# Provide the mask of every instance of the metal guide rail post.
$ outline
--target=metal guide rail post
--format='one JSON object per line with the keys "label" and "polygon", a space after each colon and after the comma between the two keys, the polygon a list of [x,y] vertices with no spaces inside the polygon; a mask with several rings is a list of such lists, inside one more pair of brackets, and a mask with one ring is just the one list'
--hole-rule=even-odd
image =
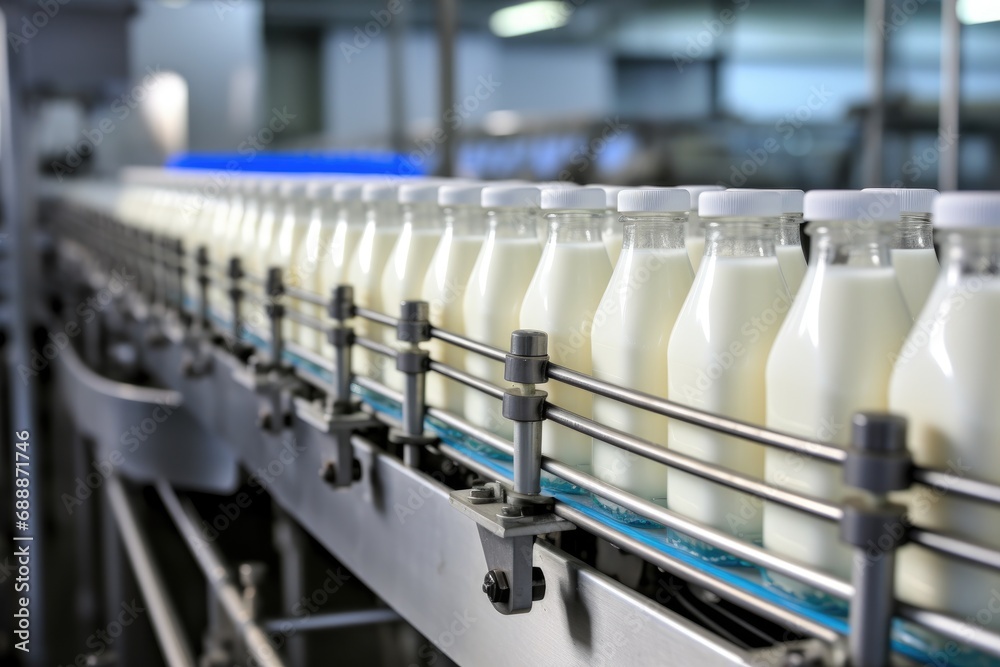
{"label": "metal guide rail post", "polygon": [[[420,452],[430,445],[475,469],[484,467],[456,448],[425,434],[425,415],[513,457],[511,477],[450,493],[452,504],[477,522],[488,567],[482,590],[501,613],[524,613],[545,593],[544,578],[532,569],[531,546],[536,535],[580,527],[627,546],[651,562],[685,575],[723,597],[775,621],[829,642],[839,633],[795,611],[749,594],[712,574],[682,564],[542,492],[540,476],[543,470],[655,523],[683,533],[758,566],[789,577],[836,598],[851,601],[847,640],[850,665],[860,666],[889,664],[891,621],[899,617],[953,641],[1000,657],[1000,636],[985,627],[969,625],[945,613],[899,603],[893,596],[894,550],[908,540],[942,555],[1000,570],[1000,553],[980,544],[908,524],[904,508],[887,501],[888,494],[918,483],[968,499],[1000,504],[1000,486],[913,466],[905,447],[905,421],[889,415],[865,414],[855,416],[852,443],[848,449],[726,418],[606,382],[548,362],[544,332],[514,331],[509,353],[429,325],[425,302],[403,302],[399,319],[354,305],[350,286],[336,287],[328,304],[320,296],[282,286],[280,269],[269,272],[271,370],[282,368],[282,316],[327,333],[336,357],[324,368],[333,374],[323,420],[313,420],[348,443],[355,432],[376,422],[351,399],[350,382],[402,400],[402,427],[393,430],[392,440],[403,445],[407,464],[420,466]],[[850,583],[699,523],[604,482],[580,470],[542,456],[541,425],[545,418],[653,461],[685,471],[715,483],[840,524],[842,538],[861,555],[872,540],[884,549],[875,566],[857,557]],[[553,405],[536,385],[555,380],[637,408],[719,432],[843,467],[845,485],[860,492],[842,503],[804,495],[688,457]],[[451,413],[425,405],[424,376],[429,370],[502,401],[503,415],[514,422],[514,443],[507,442]],[[507,391],[433,359],[418,344],[433,338],[504,364],[505,379],[513,384]],[[354,344],[395,359],[406,379],[402,396],[365,377],[351,377],[351,350]],[[232,336],[237,342],[243,337],[240,279],[263,281],[244,274],[237,257],[229,262]],[[347,323],[353,317],[396,328],[401,350],[356,335]],[[154,303],[163,303],[166,262],[153,236],[137,235],[153,248],[152,287],[144,296]],[[327,305],[332,324],[283,307],[282,293],[315,305]],[[330,481],[342,485],[347,474],[350,445],[340,447]],[[295,414],[310,415],[311,405],[296,399]],[[203,286],[201,320],[215,326],[204,310],[208,285]],[[329,425],[347,415],[364,415],[334,428]],[[125,227],[108,230],[108,234],[129,238]],[[288,398],[295,390],[289,383],[279,393]],[[198,275],[210,283],[211,270]],[[85,243],[95,237],[78,236]]]}

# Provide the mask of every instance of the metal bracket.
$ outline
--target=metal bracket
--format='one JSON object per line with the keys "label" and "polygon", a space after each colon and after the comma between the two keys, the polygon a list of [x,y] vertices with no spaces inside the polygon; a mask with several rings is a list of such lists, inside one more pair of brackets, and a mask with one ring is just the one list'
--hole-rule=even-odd
{"label": "metal bracket", "polygon": [[293,401],[295,416],[322,433],[332,436],[334,440],[334,449],[333,458],[323,460],[319,473],[324,480],[332,486],[339,488],[346,487],[361,479],[362,468],[359,461],[354,458],[351,437],[367,429],[383,425],[370,415],[359,410],[348,412],[332,412],[323,408],[316,402],[297,397]]}
{"label": "metal bracket", "polygon": [[258,418],[259,427],[276,435],[291,424],[294,391],[300,386],[300,381],[285,369],[273,367],[270,363],[253,358],[250,364],[249,373],[252,388],[262,398]]}
{"label": "metal bracket", "polygon": [[535,535],[572,530],[576,525],[552,514],[552,499],[542,499],[538,502],[525,504],[511,504],[507,488],[498,481],[469,489],[453,491],[449,494],[450,504],[476,522],[487,565],[482,589],[496,610],[505,615],[530,612],[532,602],[543,599],[545,592],[545,579],[541,568],[532,567],[533,544]]}

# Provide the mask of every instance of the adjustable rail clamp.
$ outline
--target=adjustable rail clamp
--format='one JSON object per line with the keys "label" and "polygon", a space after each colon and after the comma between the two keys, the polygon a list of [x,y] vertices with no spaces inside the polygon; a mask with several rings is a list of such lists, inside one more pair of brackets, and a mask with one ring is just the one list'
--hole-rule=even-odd
{"label": "adjustable rail clamp", "polygon": [[421,449],[437,442],[437,437],[424,432],[424,420],[426,412],[426,375],[429,369],[429,353],[418,345],[430,340],[429,305],[426,301],[403,301],[400,306],[400,316],[397,326],[397,340],[403,344],[396,357],[396,367],[404,376],[404,398],[402,406],[402,428],[389,430],[389,441],[404,446],[404,462],[411,467],[418,467]]}
{"label": "adjustable rail clamp", "polygon": [[198,287],[197,303],[198,311],[192,323],[186,330],[184,359],[182,363],[185,374],[191,377],[198,377],[206,375],[211,371],[213,358],[212,351],[213,333],[209,314],[210,310],[209,297],[211,284],[209,255],[207,246],[201,245],[196,250],[195,259],[197,267],[196,279]]}
{"label": "adjustable rail clamp", "polygon": [[284,344],[282,323],[285,313],[282,297],[284,293],[281,267],[270,267],[268,271],[265,288],[267,296],[265,309],[270,322],[270,359],[264,359],[256,355],[250,359],[250,367],[255,391],[262,397],[259,414],[259,424],[261,428],[275,434],[292,425],[293,403],[293,394],[301,385],[289,366],[283,361]]}
{"label": "adjustable rail clamp", "polygon": [[333,288],[327,314],[334,320],[334,326],[329,330],[328,339],[334,349],[332,393],[328,396],[325,408],[301,398],[295,399],[294,407],[297,416],[321,432],[330,435],[334,441],[333,457],[324,461],[319,472],[322,478],[334,487],[346,487],[361,479],[362,469],[359,461],[353,457],[352,436],[371,428],[382,427],[381,422],[360,409],[360,401],[352,397],[350,389],[352,374],[352,349],[355,339],[353,327],[347,322],[354,315],[353,288],[347,284]]}
{"label": "adjustable rail clamp", "polygon": [[506,355],[504,377],[515,386],[505,391],[503,399],[503,416],[514,421],[514,483],[512,489],[499,482],[478,485],[470,489],[450,492],[450,502],[454,507],[476,521],[487,564],[483,590],[496,610],[504,615],[529,612],[533,601],[541,600],[545,593],[545,579],[541,569],[532,566],[532,548],[535,535],[572,530],[576,525],[554,515],[554,499],[540,494],[541,454],[541,432],[546,392],[535,389],[535,385],[546,382],[547,352],[547,335],[539,331],[519,330],[512,333],[510,353]]}

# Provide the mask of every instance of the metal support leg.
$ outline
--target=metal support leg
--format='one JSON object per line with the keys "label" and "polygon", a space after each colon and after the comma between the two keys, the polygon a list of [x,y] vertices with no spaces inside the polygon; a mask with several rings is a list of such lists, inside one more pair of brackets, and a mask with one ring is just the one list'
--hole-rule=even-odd
{"label": "metal support leg", "polygon": [[545,579],[541,569],[532,565],[534,535],[573,529],[574,525],[556,516],[552,498],[540,494],[541,455],[541,430],[547,392],[534,389],[535,385],[547,382],[547,334],[541,331],[519,330],[512,333],[510,350],[505,361],[504,378],[515,385],[504,393],[502,409],[504,417],[514,421],[514,487],[510,490],[498,481],[449,494],[452,505],[476,521],[488,568],[482,589],[496,610],[504,615],[529,612],[533,601],[544,599]]}
{"label": "metal support leg", "polygon": [[515,386],[505,392],[502,408],[503,416],[515,422],[514,435],[514,492],[526,496],[537,496],[540,492],[542,419],[547,392],[535,389],[535,384],[546,383],[547,349],[547,334],[541,331],[519,330],[512,333],[510,351],[505,362],[504,378]]}
{"label": "metal support leg", "polygon": [[840,538],[854,547],[852,577],[856,593],[850,605],[849,653],[852,667],[878,667],[889,663],[891,626],[894,609],[894,580],[895,550],[906,540],[907,526],[905,519],[906,507],[888,502],[888,493],[910,487],[912,462],[906,447],[906,423],[903,418],[888,414],[858,413],[853,418],[852,444],[844,468],[845,484],[862,492],[845,500]]}
{"label": "metal support leg", "polygon": [[207,246],[201,245],[196,252],[196,261],[198,269],[197,282],[199,290],[198,301],[198,321],[200,329],[206,336],[210,334],[212,327],[210,317],[210,308],[209,297],[211,285],[211,278],[209,270],[210,266],[208,250]]}
{"label": "metal support leg", "polygon": [[397,328],[397,338],[405,347],[399,351],[396,361],[397,369],[404,374],[404,399],[402,407],[403,430],[394,429],[390,431],[389,438],[391,442],[404,445],[404,462],[411,467],[418,467],[420,454],[424,447],[435,442],[436,438],[424,434],[423,424],[426,411],[426,374],[429,368],[429,353],[419,347],[419,343],[430,341],[429,304],[423,301],[404,301],[401,305],[400,319]]}
{"label": "metal support leg", "polygon": [[265,309],[269,319],[270,327],[271,364],[274,369],[282,368],[284,350],[283,329],[282,325],[285,314],[283,300],[284,288],[281,267],[272,267],[268,269],[266,285],[267,304]]}

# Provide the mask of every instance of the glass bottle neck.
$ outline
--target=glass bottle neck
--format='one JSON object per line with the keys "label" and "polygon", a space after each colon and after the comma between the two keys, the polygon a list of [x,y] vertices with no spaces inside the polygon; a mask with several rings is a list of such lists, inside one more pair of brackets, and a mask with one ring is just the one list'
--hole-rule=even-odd
{"label": "glass bottle neck", "polygon": [[548,225],[548,233],[546,244],[587,243],[591,242],[602,243],[601,229],[606,215],[603,211],[577,210],[571,211],[557,211],[546,213],[545,218]]}
{"label": "glass bottle neck", "polygon": [[641,214],[622,215],[619,222],[623,227],[623,251],[634,249],[685,249],[685,224],[688,218],[687,213],[681,213],[666,215],[659,213],[645,213]]}
{"label": "glass bottle neck", "polygon": [[368,202],[365,207],[365,214],[366,224],[370,224],[379,229],[398,229],[402,224],[400,205],[394,201],[375,201],[373,202]]}
{"label": "glass bottle neck", "polygon": [[431,230],[444,228],[440,207],[435,202],[420,202],[418,203],[408,203],[402,205],[403,221],[403,226],[409,226],[414,230]]}
{"label": "glass bottle neck", "polygon": [[776,218],[733,219],[729,218],[714,218],[702,221],[705,226],[706,243],[705,248],[705,256],[764,257],[775,257],[775,241],[778,222]]}
{"label": "glass bottle neck", "polygon": [[481,237],[485,234],[484,213],[482,207],[469,205],[454,205],[445,207],[442,210],[445,225],[455,236],[464,237],[476,236]]}
{"label": "glass bottle neck", "polygon": [[903,213],[892,235],[891,242],[891,247],[895,249],[933,249],[933,232],[930,215],[926,214]]}
{"label": "glass bottle neck", "polygon": [[536,209],[524,208],[498,208],[488,210],[486,214],[491,235],[500,238],[526,238],[537,239],[537,227],[538,215]]}
{"label": "glass bottle neck", "polygon": [[694,238],[703,237],[705,234],[705,227],[704,223],[698,214],[698,210],[693,210],[689,212],[688,220],[686,226],[686,236],[689,238]]}
{"label": "glass bottle neck", "polygon": [[363,202],[356,200],[336,202],[337,212],[337,224],[342,223],[349,227],[363,227],[365,222],[365,210]]}
{"label": "glass bottle neck", "polygon": [[994,280],[1000,279],[1000,228],[989,228],[985,229],[973,229],[951,230],[942,236],[942,272],[948,285],[953,286],[964,280],[975,278]]}
{"label": "glass bottle neck", "polygon": [[779,246],[801,246],[801,240],[800,232],[803,219],[802,213],[788,213],[781,216],[778,226],[776,237],[776,244]]}
{"label": "glass bottle neck", "polygon": [[890,247],[892,224],[875,224],[852,221],[811,223],[806,231],[812,236],[810,265],[837,265],[861,268],[885,268],[891,266]]}

